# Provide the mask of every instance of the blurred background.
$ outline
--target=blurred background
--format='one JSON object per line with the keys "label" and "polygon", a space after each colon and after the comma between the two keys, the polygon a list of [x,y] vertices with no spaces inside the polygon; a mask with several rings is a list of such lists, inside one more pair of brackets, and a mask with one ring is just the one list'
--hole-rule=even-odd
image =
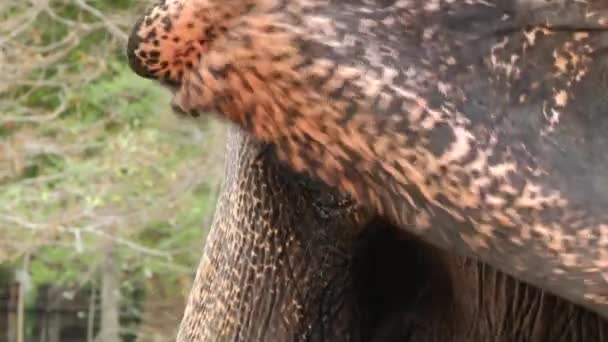
{"label": "blurred background", "polygon": [[131,26],[151,1],[140,0],[0,0],[0,342],[67,342],[168,341],[174,338],[212,218],[223,170],[224,129],[218,121],[195,121],[176,117],[169,109],[169,93],[158,85],[134,75],[126,64],[125,45]]}

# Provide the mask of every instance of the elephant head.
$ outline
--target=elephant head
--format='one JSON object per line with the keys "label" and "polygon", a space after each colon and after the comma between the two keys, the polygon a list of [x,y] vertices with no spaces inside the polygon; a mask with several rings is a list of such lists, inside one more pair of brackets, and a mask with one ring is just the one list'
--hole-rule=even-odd
{"label": "elephant head", "polygon": [[528,0],[475,1],[199,0],[187,1],[171,0],[152,8],[135,27],[129,43],[129,63],[138,74],[161,81],[175,92],[174,108],[187,114],[215,111],[253,135],[258,141],[272,144],[274,154],[294,171],[314,176],[325,184],[353,196],[355,200],[400,228],[443,248],[477,258],[501,270],[582,305],[608,317],[608,183],[608,155],[603,134],[607,126],[604,75],[607,69],[608,3],[604,1],[542,1]]}
{"label": "elephant head", "polygon": [[[606,171],[608,160],[601,132],[608,122],[601,114],[605,109],[603,75],[607,67],[604,48],[608,37],[608,3],[602,1],[542,2],[530,0],[437,2],[433,1],[233,0],[163,1],[149,11],[135,27],[129,43],[129,63],[138,74],[161,81],[175,92],[174,108],[196,116],[205,111],[216,111],[245,130],[294,172],[312,175],[330,189],[349,195],[367,211],[379,216],[395,228],[462,256],[471,256],[550,292],[583,305],[607,317],[608,231]],[[371,230],[362,221],[325,227],[321,231],[346,231],[352,236]],[[212,250],[223,238],[212,238],[208,250]],[[210,279],[204,266],[198,277]]]}

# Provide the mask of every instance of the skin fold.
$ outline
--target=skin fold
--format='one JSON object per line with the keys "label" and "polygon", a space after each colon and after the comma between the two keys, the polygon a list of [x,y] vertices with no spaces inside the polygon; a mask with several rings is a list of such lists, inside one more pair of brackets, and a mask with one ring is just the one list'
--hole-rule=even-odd
{"label": "skin fold", "polygon": [[150,10],[134,28],[128,47],[130,66],[141,76],[158,80],[175,92],[175,109],[196,116],[204,112],[215,112],[244,129],[261,142],[269,143],[273,154],[294,171],[312,176],[350,196],[401,230],[458,255],[474,257],[498,269],[608,317],[608,171],[606,100],[608,1],[568,1],[508,0],[499,1],[313,0],[166,0]]}
{"label": "skin fold", "polygon": [[278,161],[268,146],[255,141],[245,133],[233,127],[228,136],[225,176],[214,220],[178,335],[177,342],[253,341],[258,342],[321,341],[360,342],[507,342],[518,341],[541,342],[600,342],[608,339],[608,323],[598,315],[515,279],[477,261],[443,251],[399,229],[355,203],[350,197],[340,194],[317,181],[295,173]]}

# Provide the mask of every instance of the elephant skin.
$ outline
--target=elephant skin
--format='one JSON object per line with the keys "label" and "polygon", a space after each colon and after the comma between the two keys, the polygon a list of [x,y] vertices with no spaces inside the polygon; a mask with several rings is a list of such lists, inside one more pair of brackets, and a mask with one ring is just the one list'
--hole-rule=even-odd
{"label": "elephant skin", "polygon": [[608,0],[552,1],[526,0],[352,0],[201,0],[187,1],[172,0],[152,8],[134,28],[128,45],[130,65],[139,75],[158,80],[175,91],[175,109],[196,116],[204,112],[216,112],[253,135],[259,141],[272,144],[275,155],[295,171],[311,175],[344,192],[402,229],[446,250],[476,258],[496,268],[608,317],[608,140],[603,136],[608,128],[606,86],[608,34]]}
{"label": "elephant skin", "polygon": [[279,163],[268,145],[259,144],[236,127],[229,131],[224,182],[213,223],[179,332],[177,342],[227,341],[284,342],[296,341],[447,342],[523,341],[536,342],[602,342],[608,337],[608,323],[598,315],[515,279],[479,262],[444,252],[399,229],[319,182],[297,174]]}

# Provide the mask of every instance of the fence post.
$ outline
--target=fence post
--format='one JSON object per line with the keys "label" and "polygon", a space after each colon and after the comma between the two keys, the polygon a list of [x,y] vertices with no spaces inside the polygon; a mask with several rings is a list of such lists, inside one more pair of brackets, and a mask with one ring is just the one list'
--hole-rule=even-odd
{"label": "fence post", "polygon": [[6,338],[8,342],[17,342],[18,324],[18,314],[17,310],[20,293],[20,283],[10,283],[8,290],[8,298],[6,307],[7,317],[7,321]]}

